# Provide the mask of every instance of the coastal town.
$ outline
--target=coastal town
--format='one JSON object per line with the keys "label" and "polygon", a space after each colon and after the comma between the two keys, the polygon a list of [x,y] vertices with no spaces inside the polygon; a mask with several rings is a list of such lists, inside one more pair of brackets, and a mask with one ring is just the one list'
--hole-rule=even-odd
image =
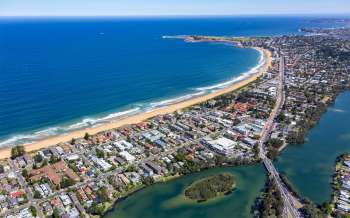
{"label": "coastal town", "polygon": [[334,191],[333,196],[332,203],[336,205],[336,212],[342,215],[342,214],[346,214],[350,212],[350,162],[350,158],[349,154],[344,154],[340,156],[339,156],[337,161],[336,163],[335,172],[333,180],[333,189]]}
{"label": "coastal town", "polygon": [[[220,166],[233,166],[263,162],[267,165],[289,144],[302,144],[309,130],[317,124],[322,115],[339,94],[350,87],[350,40],[344,36],[348,29],[334,29],[323,33],[304,36],[257,37],[244,38],[199,36],[188,36],[184,39],[189,42],[204,42],[202,41],[233,43],[237,46],[259,48],[270,52],[272,57],[265,57],[265,66],[271,61],[271,66],[254,81],[238,89],[215,97],[207,101],[184,108],[173,113],[162,114],[136,124],[131,124],[92,135],[87,132],[83,138],[77,138],[35,151],[26,152],[24,146],[13,146],[10,158],[0,160],[0,216],[8,218],[17,217],[29,218],[34,217],[64,217],[69,218],[102,216],[118,202],[136,191],[158,182],[164,182],[194,172]],[[332,216],[337,211],[350,212],[350,198],[347,181],[343,181],[339,199],[329,210],[308,203],[284,190],[289,188],[279,187],[279,176],[268,169],[272,182],[281,192],[275,191],[285,203],[297,210],[296,214],[279,208],[275,204],[267,206],[262,198],[254,214],[258,217],[321,217]],[[342,171],[348,172],[349,159],[342,164]]]}

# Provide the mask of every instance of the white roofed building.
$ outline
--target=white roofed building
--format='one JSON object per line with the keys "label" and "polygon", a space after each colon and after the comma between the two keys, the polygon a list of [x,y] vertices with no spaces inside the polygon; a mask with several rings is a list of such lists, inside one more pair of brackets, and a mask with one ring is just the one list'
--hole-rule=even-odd
{"label": "white roofed building", "polygon": [[204,139],[204,144],[206,145],[211,149],[220,154],[225,155],[229,155],[233,154],[234,149],[237,144],[238,143],[234,141],[224,137],[222,137],[215,140],[208,139]]}
{"label": "white roofed building", "polygon": [[133,162],[135,159],[135,157],[126,151],[123,151],[118,154],[128,162]]}
{"label": "white roofed building", "polygon": [[124,140],[119,140],[121,141],[114,142],[113,145],[120,151],[129,150],[134,147],[134,145]]}

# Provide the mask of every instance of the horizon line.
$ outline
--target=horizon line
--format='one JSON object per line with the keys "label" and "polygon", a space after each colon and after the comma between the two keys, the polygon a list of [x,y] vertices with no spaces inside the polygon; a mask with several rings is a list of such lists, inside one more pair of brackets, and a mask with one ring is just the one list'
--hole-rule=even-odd
{"label": "horizon line", "polygon": [[113,18],[113,17],[117,18],[148,17],[152,18],[153,17],[190,17],[248,17],[271,16],[287,16],[285,17],[292,16],[350,16],[350,12],[348,13],[277,13],[245,14],[153,14],[142,14],[120,15],[92,15],[94,14],[88,15],[89,14],[83,15],[78,15],[80,14],[74,15],[37,15],[1,15],[0,13],[0,18],[66,18],[70,18],[68,17],[75,18]]}

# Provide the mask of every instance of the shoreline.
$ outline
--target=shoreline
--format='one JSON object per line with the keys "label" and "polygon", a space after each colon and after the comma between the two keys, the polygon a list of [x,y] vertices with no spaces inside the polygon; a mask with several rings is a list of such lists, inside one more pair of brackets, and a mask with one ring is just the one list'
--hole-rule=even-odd
{"label": "shoreline", "polygon": [[[54,136],[29,144],[24,145],[26,152],[33,152],[43,148],[49,147],[63,142],[67,142],[74,138],[82,138],[86,132],[90,134],[90,135],[94,135],[100,132],[106,131],[124,126],[126,125],[135,124],[142,122],[156,116],[175,112],[176,111],[182,109],[207,101],[211,99],[230,92],[234,91],[243,87],[249,84],[257,79],[262,75],[267,72],[272,63],[272,57],[271,52],[265,49],[256,47],[251,47],[261,52],[263,58],[264,64],[257,69],[257,73],[252,74],[243,79],[239,81],[235,82],[227,87],[217,91],[202,96],[196,97],[166,106],[158,108],[153,110],[140,113],[111,121],[108,123],[97,126],[74,131],[63,135]],[[11,154],[11,147],[7,147],[0,149],[0,159],[10,158]]]}
{"label": "shoreline", "polygon": [[[235,168],[237,167],[258,166],[262,164],[259,162],[254,162],[253,160],[253,162],[240,165],[223,165],[200,169],[200,171],[196,172],[192,172],[188,174],[177,174],[173,176],[169,176],[165,177],[160,180],[156,181],[152,184],[150,185],[136,186],[136,188],[129,192],[129,191],[122,196],[114,200],[113,201],[108,208],[106,208],[105,212],[101,215],[99,217],[103,218],[107,216],[109,213],[113,213],[113,212],[118,204],[121,203],[139,192],[144,190],[152,186],[159,184],[163,184],[167,183],[172,182],[183,177],[190,176],[207,171],[212,170],[225,169]],[[180,193],[180,194],[175,196],[174,198],[182,197],[187,203],[194,204],[198,204],[198,202],[186,198],[183,193],[185,189]],[[227,195],[224,194],[223,195],[213,199],[210,199],[204,202],[199,202],[201,203],[208,204],[219,201],[220,200]],[[230,194],[234,191],[236,190],[237,186],[238,183],[236,182],[235,186],[231,192]],[[225,171],[224,173],[230,173],[226,171]],[[167,201],[174,199],[172,198],[168,200]],[[218,174],[216,173],[211,176]],[[201,178],[204,179],[206,178]]]}

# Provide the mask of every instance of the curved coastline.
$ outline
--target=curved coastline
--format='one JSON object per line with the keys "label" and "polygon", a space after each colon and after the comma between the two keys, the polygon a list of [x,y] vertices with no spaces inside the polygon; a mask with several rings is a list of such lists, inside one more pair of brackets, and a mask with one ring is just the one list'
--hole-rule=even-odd
{"label": "curved coastline", "polygon": [[[93,120],[86,119],[81,122],[68,126],[68,128],[73,128],[71,132],[50,136],[50,131],[57,131],[58,127],[53,127],[28,135],[28,139],[35,139],[36,135],[35,134],[43,135],[47,134],[48,135],[44,138],[31,143],[24,144],[27,152],[31,152],[63,142],[67,142],[73,138],[79,138],[83,137],[85,133],[94,134],[116,128],[126,125],[138,123],[156,116],[173,112],[208,100],[229,92],[231,92],[245,86],[254,81],[264,73],[266,72],[271,65],[272,60],[270,51],[262,48],[253,47],[260,52],[261,58],[257,66],[256,66],[249,71],[240,75],[240,76],[219,84],[206,87],[194,88],[197,92],[172,99],[166,100],[160,102],[150,103],[151,107],[143,112],[139,106],[125,111],[119,112],[100,118],[100,122]],[[6,158],[10,157],[11,151],[10,147],[0,148],[0,158]],[[74,127],[79,127],[80,124],[82,129],[74,130]],[[14,140],[16,136],[7,140],[8,141]],[[88,125],[85,129],[83,125]],[[0,142],[1,146],[5,142]]]}

